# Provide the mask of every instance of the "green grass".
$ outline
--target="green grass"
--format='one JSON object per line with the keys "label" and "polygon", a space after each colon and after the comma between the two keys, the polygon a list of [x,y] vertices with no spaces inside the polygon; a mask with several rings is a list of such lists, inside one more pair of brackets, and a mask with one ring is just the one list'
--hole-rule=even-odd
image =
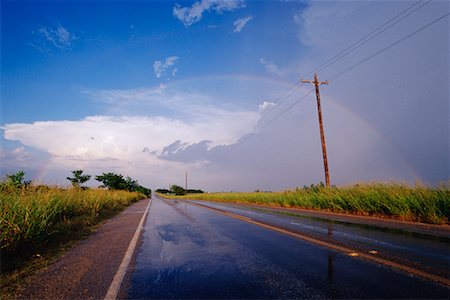
{"label": "green grass", "polygon": [[0,207],[1,267],[2,275],[20,268],[25,262],[53,249],[62,247],[72,240],[78,239],[87,235],[93,227],[101,221],[116,214],[132,203],[146,197],[142,194],[123,191],[112,191],[97,189],[65,189],[53,187],[39,186],[18,187],[2,183],[0,187]]}
{"label": "green grass", "polygon": [[292,191],[276,192],[232,193],[219,193],[193,194],[181,197],[184,198],[223,202],[229,202],[266,205],[285,207],[292,207],[315,210],[390,218],[408,221],[421,222],[436,224],[448,224],[450,219],[450,190],[448,184],[433,188],[418,185],[414,187],[400,184],[388,184],[374,183],[372,184],[361,184],[345,187],[333,187],[328,189],[319,185],[301,188]]}

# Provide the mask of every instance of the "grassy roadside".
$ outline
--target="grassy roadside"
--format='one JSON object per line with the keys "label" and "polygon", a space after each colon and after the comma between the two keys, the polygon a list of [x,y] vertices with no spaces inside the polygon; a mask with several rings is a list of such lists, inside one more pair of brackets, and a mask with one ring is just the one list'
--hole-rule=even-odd
{"label": "grassy roadside", "polygon": [[320,185],[301,188],[289,191],[277,192],[233,193],[216,193],[194,194],[176,197],[211,201],[266,205],[284,207],[292,207],[341,213],[397,219],[399,220],[437,224],[449,224],[450,216],[450,188],[449,184],[433,188],[418,185],[414,187],[398,184],[388,184],[375,183],[371,184],[360,184],[344,187],[334,187],[327,189]]}
{"label": "grassy roadside", "polygon": [[97,189],[65,189],[53,187],[40,186],[17,187],[12,185],[2,184],[0,188],[0,201],[1,273],[0,279],[1,285],[0,298],[9,298],[15,288],[25,276],[45,266],[69,247],[76,241],[86,237],[90,233],[104,220],[115,215],[131,204],[146,197],[142,194],[125,191],[112,191]]}

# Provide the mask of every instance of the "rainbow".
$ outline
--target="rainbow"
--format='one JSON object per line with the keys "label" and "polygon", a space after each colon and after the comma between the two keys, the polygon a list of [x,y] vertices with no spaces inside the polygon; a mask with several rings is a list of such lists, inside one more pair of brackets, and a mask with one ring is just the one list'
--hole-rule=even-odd
{"label": "rainbow", "polygon": [[[292,87],[293,82],[272,77],[267,77],[250,75],[234,74],[227,74],[229,75],[204,76],[187,78],[174,80],[169,78],[164,84],[164,90],[170,91],[172,89],[190,90],[201,89],[206,86],[209,88],[217,86],[219,90],[225,86],[231,86],[244,91],[250,90],[252,86],[271,87],[277,87],[282,91],[286,91]],[[398,149],[373,126],[359,116],[348,107],[332,99],[328,99],[331,103],[354,118],[359,123],[354,125],[359,127],[366,131],[380,141],[386,146],[388,150],[395,154],[401,162],[406,167],[406,171],[417,181],[421,181],[414,168],[404,160]],[[37,180],[43,181],[53,165],[53,159],[50,159],[49,163],[45,165],[39,170]],[[281,93],[277,96],[281,96],[284,93]],[[296,92],[302,92],[300,89]],[[269,101],[272,99],[264,99]],[[276,98],[276,95],[272,97]]]}

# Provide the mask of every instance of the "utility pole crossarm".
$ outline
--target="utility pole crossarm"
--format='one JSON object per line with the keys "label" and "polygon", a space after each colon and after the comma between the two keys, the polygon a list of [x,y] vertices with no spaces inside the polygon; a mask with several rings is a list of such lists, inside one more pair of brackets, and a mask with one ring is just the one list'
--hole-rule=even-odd
{"label": "utility pole crossarm", "polygon": [[328,81],[320,82],[318,80],[317,74],[314,75],[314,80],[303,80],[302,78],[301,82],[304,83],[310,83],[316,85],[317,83],[317,86],[324,85],[322,84],[328,85],[329,83]]}

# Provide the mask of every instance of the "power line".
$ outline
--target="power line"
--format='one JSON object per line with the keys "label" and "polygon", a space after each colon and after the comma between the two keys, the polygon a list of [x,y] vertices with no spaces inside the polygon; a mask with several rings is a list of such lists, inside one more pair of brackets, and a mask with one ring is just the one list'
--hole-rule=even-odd
{"label": "power line", "polygon": [[302,97],[300,98],[280,113],[278,115],[263,126],[259,129],[261,130],[265,129],[267,127],[271,124],[278,119],[288,111],[312,93],[314,92],[314,89],[313,89],[310,91]]}
{"label": "power line", "polygon": [[[415,6],[419,4],[423,0],[419,0],[412,5],[384,23],[349,46],[341,51],[340,52],[323,63],[318,67],[309,73],[308,73],[307,77],[316,72],[316,73],[326,68],[340,60],[375,38],[386,31],[406,18],[419,10],[431,2],[433,0],[429,0],[405,15],[403,15]],[[396,21],[383,29],[381,29],[393,21]],[[380,28],[382,31],[377,32]],[[401,18],[397,20],[397,18]]]}
{"label": "power line", "polygon": [[274,108],[274,107],[279,105],[285,101],[290,95],[292,90],[296,87],[298,88],[297,84],[299,80],[296,80],[296,81],[292,83],[288,89],[283,93],[278,96],[275,101],[273,106],[269,107],[266,111],[264,111],[253,120],[242,130],[236,135],[236,140],[238,140],[248,133],[247,131],[254,127],[264,115],[269,115]]}
{"label": "power line", "polygon": [[420,32],[436,23],[445,18],[450,14],[448,11],[447,13],[435,19],[429,23],[423,26],[407,35],[403,37],[383,48],[379,50],[365,58],[354,64],[344,69],[333,75],[329,78],[330,80],[335,79],[343,74],[368,61],[374,58],[384,52],[390,49],[404,41],[410,38]]}
{"label": "power line", "polygon": [[[314,89],[313,89],[299,99],[298,99],[292,104],[275,117],[275,118],[271,120],[266,124],[262,127],[259,129],[262,130],[264,129],[271,124],[279,118],[285,113],[297,104],[308,96],[313,92],[314,92]],[[209,160],[212,161],[224,156],[225,155],[230,153],[235,150],[238,146],[243,144],[248,141],[250,137],[248,139],[244,140],[242,140],[240,144],[235,143],[230,146],[222,152],[214,156]],[[243,138],[244,136],[240,137]]]}
{"label": "power line", "polygon": [[[328,67],[370,41],[412,14],[431,2],[433,0],[429,0],[407,14],[407,12],[422,2],[424,0],[417,0],[415,3],[373,30],[338,53],[317,67],[306,75],[307,78],[312,74]],[[249,130],[255,126],[265,115],[269,115],[275,108],[280,106],[289,96],[294,87],[302,87],[297,85],[298,81],[294,81],[290,86],[287,91],[281,94],[274,103],[275,105],[263,112],[253,120],[242,130],[235,136],[237,141],[247,134]],[[391,24],[380,32],[376,33],[380,29],[381,29],[393,21],[396,21]],[[284,111],[279,115],[283,115],[285,111]],[[376,34],[371,37],[370,36],[375,33]],[[295,106],[295,104],[290,106],[291,107]],[[278,120],[278,117],[274,118]]]}
{"label": "power line", "polygon": [[[407,15],[401,16],[423,1],[420,0],[415,3],[394,17],[390,19],[375,29],[334,56],[309,73],[308,76],[316,70],[323,70],[349,54],[395,25],[404,19],[417,11],[432,1],[430,0],[406,14]],[[362,60],[339,72],[329,78],[331,80],[336,78],[362,64],[370,60],[400,43],[436,23],[450,14],[450,13],[447,13],[411,33],[383,48]],[[314,90],[314,89],[293,103],[260,128],[261,131],[266,128],[278,119],[302,100],[311,94]],[[275,106],[273,106],[249,124],[242,133],[245,133],[238,138],[240,139],[245,136],[246,131],[258,123],[265,115],[269,115],[273,110]],[[298,81],[295,81],[285,93],[281,94],[276,103],[278,105],[285,101],[294,87],[298,88],[302,85],[297,85]],[[213,157],[210,161],[214,160],[234,150],[238,145],[233,143],[232,147],[217,156]],[[400,17],[399,19],[371,37],[370,36],[383,27]]]}
{"label": "power line", "polygon": [[[450,13],[446,13],[429,23],[423,26],[411,33],[383,48],[369,56],[345,69],[335,74],[328,79],[330,80],[335,79],[345,73],[366,62],[397,45],[398,44],[420,32],[429,27],[448,16]],[[302,98],[286,109],[271,121],[261,128],[265,128],[298,103]],[[313,91],[312,89],[307,95],[311,94]]]}
{"label": "power line", "polygon": [[[248,134],[248,130],[252,128],[265,116],[270,114],[274,109],[274,107],[278,107],[282,103],[291,95],[293,89],[296,88],[298,89],[302,84],[299,87],[298,83],[301,81],[297,80],[292,82],[288,89],[281,93],[276,99],[273,106],[270,107],[265,111],[261,113],[254,119],[244,127],[244,129],[234,136],[234,140],[238,141]],[[212,156],[209,160],[210,162],[230,152],[229,148],[220,153]],[[236,142],[233,146],[234,147],[236,146]]]}
{"label": "power line", "polygon": [[[352,52],[356,50],[368,42],[386,31],[404,19],[430,3],[433,0],[429,0],[418,7],[414,8],[424,0],[419,0],[414,3],[398,14],[385,22],[381,25],[376,28],[335,55],[314,69],[305,76],[308,77],[314,73],[324,69],[335,63]],[[284,94],[281,94],[275,102],[275,105],[271,107],[249,123],[243,130],[239,132],[237,136],[237,141],[241,138],[246,134],[249,129],[253,128],[264,115],[269,115],[274,109],[276,107],[282,104],[286,100],[288,99],[289,93],[297,84],[298,81],[295,81]],[[391,24],[379,32],[376,32],[389,24]],[[407,13],[411,8],[413,10],[408,13]]]}

